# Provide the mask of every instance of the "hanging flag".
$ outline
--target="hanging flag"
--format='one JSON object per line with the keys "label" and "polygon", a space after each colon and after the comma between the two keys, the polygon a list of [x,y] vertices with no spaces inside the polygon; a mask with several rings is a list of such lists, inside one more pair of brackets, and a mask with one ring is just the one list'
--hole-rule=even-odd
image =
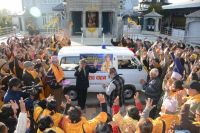
{"label": "hanging flag", "polygon": [[132,21],[132,17],[131,19],[129,16],[127,20],[129,24],[137,25],[137,24],[133,19]]}

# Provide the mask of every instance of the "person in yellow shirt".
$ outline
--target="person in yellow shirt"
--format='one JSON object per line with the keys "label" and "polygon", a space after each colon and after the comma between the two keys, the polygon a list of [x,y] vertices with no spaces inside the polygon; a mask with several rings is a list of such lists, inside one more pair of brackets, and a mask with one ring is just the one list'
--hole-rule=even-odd
{"label": "person in yellow shirt", "polygon": [[51,130],[55,131],[57,133],[64,133],[64,131],[60,128],[56,126],[54,126],[54,122],[50,116],[46,116],[42,118],[41,118],[38,123],[38,128],[37,133],[43,133],[44,131]]}
{"label": "person in yellow shirt", "polygon": [[[151,119],[152,125],[153,123],[153,128],[152,133],[161,133],[166,132],[170,129],[171,125],[172,120],[173,122],[174,120],[177,125],[179,123],[179,119],[178,115],[175,115],[175,114],[177,107],[178,104],[177,101],[173,100],[165,100],[161,108],[161,110],[160,117],[158,117],[155,119]],[[148,99],[146,103],[146,106],[141,116],[141,119],[147,119],[149,116],[149,112],[152,111],[150,110],[156,106],[154,105],[153,107],[152,103],[153,103],[151,99]]]}
{"label": "person in yellow shirt", "polygon": [[195,110],[196,110],[198,105],[200,105],[200,83],[197,81],[192,81],[190,84],[189,88],[187,90],[187,94],[189,95],[188,100],[184,103],[186,104],[190,104],[190,116],[193,114],[195,114]]}
{"label": "person in yellow shirt", "polygon": [[4,103],[3,100],[3,99],[5,92],[2,90],[1,89],[5,86],[1,85],[0,86],[0,109]]}
{"label": "person in yellow shirt", "polygon": [[180,124],[177,125],[177,124],[172,123],[170,132],[168,133],[174,133],[174,131],[188,131],[192,133],[199,133],[200,131],[200,104],[198,107],[196,111],[195,112],[195,117],[192,117],[192,119],[189,115],[190,111],[190,104],[184,104],[180,112]]}
{"label": "person in yellow shirt", "polygon": [[10,74],[10,72],[8,62],[4,59],[0,59],[0,72],[2,76],[9,76]]}
{"label": "person in yellow shirt", "polygon": [[[118,126],[119,124],[119,127],[122,133],[136,132],[134,131],[136,131],[136,127],[138,122],[140,118],[139,113],[139,111],[136,106],[129,106],[127,109],[127,114],[123,117],[120,113],[119,111],[117,114],[114,114],[113,119],[114,123],[115,121]],[[114,106],[111,108],[115,109],[114,108],[115,105],[119,106],[119,97],[117,97],[114,102]],[[139,94],[140,93],[136,93],[136,96],[134,97],[135,101],[138,100]]]}
{"label": "person in yellow shirt", "polygon": [[170,129],[172,120],[174,123],[179,124],[179,117],[176,113],[178,107],[178,103],[176,99],[166,99],[163,103],[161,108],[160,117],[158,117],[154,120],[153,121],[153,133],[161,133],[165,131],[166,132]]}
{"label": "person in yellow shirt", "polygon": [[47,99],[42,101],[38,104],[40,106],[36,106],[34,109],[33,118],[36,123],[38,123],[38,122],[40,119],[41,118],[45,116],[50,116],[54,122],[54,126],[58,126],[61,121],[61,120],[63,117],[63,115],[57,112],[57,105],[55,100],[53,96],[49,96]]}
{"label": "person in yellow shirt", "polygon": [[200,124],[200,105],[199,105],[195,113],[195,120],[199,126]]}
{"label": "person in yellow shirt", "polygon": [[145,119],[141,119],[138,123],[138,130],[134,133],[152,133],[153,127],[152,121],[151,118],[147,118]]}
{"label": "person in yellow shirt", "polygon": [[93,133],[94,130],[98,123],[102,122],[104,123],[107,121],[107,117],[106,108],[107,107],[104,96],[101,94],[100,94],[96,96],[100,102],[102,108],[102,112],[99,113],[96,117],[91,120],[88,120],[83,116],[82,115],[80,108],[79,108],[75,106],[70,105],[70,101],[71,101],[68,96],[67,100],[68,98],[67,102],[66,109],[65,109],[68,115],[66,115],[63,119],[61,123],[61,127],[64,131],[66,133]]}

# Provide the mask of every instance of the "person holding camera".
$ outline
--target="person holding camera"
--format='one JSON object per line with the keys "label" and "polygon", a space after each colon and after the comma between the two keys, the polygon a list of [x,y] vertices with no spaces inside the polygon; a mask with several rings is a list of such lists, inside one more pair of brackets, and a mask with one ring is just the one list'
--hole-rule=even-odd
{"label": "person holding camera", "polygon": [[5,95],[4,96],[4,103],[7,103],[11,101],[9,100],[18,101],[19,101],[22,96],[24,98],[28,96],[26,93],[22,92],[20,86],[21,88],[21,81],[17,78],[11,78],[8,83],[8,87],[9,87]]}
{"label": "person holding camera", "polygon": [[[39,75],[34,68],[34,64],[30,61],[25,61],[24,64],[24,71],[22,77],[22,81],[23,79],[24,86],[31,86],[39,84],[42,85],[42,83]],[[42,101],[44,98],[44,93],[43,89],[42,89],[39,95],[39,97]]]}

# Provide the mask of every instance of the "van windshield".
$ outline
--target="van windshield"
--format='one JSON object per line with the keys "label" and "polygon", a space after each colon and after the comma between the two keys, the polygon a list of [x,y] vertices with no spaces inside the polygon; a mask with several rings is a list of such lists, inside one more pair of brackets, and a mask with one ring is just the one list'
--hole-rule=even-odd
{"label": "van windshield", "polygon": [[60,62],[61,66],[63,69],[64,70],[69,70],[67,71],[75,70],[75,67],[78,66],[80,58],[79,56],[69,56],[67,57],[63,57]]}

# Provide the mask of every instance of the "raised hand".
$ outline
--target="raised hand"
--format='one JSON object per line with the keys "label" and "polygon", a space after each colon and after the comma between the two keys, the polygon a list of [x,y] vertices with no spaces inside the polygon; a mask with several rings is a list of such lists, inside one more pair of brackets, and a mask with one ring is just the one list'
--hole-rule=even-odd
{"label": "raised hand", "polygon": [[19,101],[20,108],[21,112],[25,113],[26,111],[25,103],[22,97]]}
{"label": "raised hand", "polygon": [[150,109],[151,110],[156,106],[154,105],[153,104],[153,100],[150,98],[149,97],[146,101],[146,108]]}
{"label": "raised hand", "polygon": [[65,95],[66,102],[67,104],[71,104],[71,100],[69,96],[70,95]]}
{"label": "raised hand", "polygon": [[15,115],[17,114],[17,110],[19,109],[18,103],[17,105],[16,101],[10,100],[11,106],[13,110]]}
{"label": "raised hand", "polygon": [[50,101],[54,100],[54,96],[49,95],[46,100],[48,102],[52,102]]}
{"label": "raised hand", "polygon": [[98,99],[100,103],[105,103],[105,101],[106,103],[105,98],[103,94],[97,94],[97,99]]}
{"label": "raised hand", "polygon": [[60,106],[64,109],[66,108],[66,105],[63,101]]}
{"label": "raised hand", "polygon": [[139,92],[136,92],[134,96],[134,100],[139,100]]}
{"label": "raised hand", "polygon": [[119,96],[117,96],[114,101],[114,105],[119,105]]}

